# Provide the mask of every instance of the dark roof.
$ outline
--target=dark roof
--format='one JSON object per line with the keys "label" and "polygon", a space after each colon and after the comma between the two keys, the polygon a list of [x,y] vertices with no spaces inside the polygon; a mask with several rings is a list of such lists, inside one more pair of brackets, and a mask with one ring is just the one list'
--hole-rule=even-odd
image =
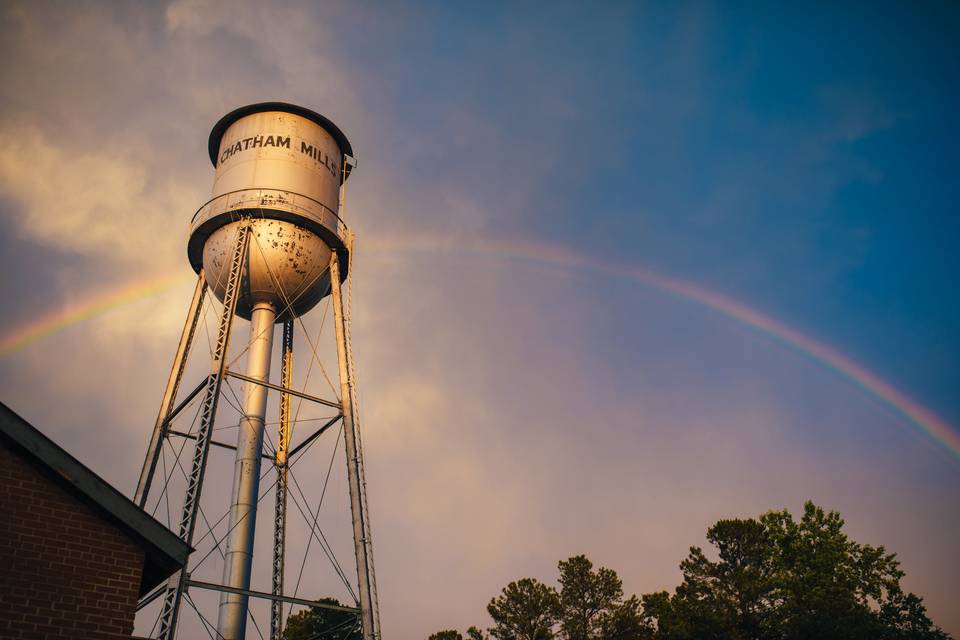
{"label": "dark roof", "polygon": [[[326,117],[310,109],[284,102],[263,102],[240,107],[223,116],[214,126],[210,134],[208,142],[208,151],[212,163],[216,167],[220,144],[222,138],[229,126],[238,120],[246,116],[257,113],[275,111],[290,113],[307,119],[321,126],[335,139],[342,154],[346,156],[353,157],[352,147],[346,136],[339,127]],[[349,166],[347,173],[349,176]]]}
{"label": "dark roof", "polygon": [[15,450],[47,476],[123,531],[145,551],[145,561],[140,588],[140,596],[144,595],[184,565],[192,549],[175,534],[22,418],[4,404],[0,402],[0,439],[10,443]]}

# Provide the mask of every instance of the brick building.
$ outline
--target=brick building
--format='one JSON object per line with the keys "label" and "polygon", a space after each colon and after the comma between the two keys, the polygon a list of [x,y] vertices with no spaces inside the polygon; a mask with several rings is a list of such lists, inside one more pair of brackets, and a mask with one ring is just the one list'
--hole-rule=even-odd
{"label": "brick building", "polygon": [[190,550],[176,535],[158,522],[0,402],[0,639],[52,638],[130,639],[137,601],[182,566]]}

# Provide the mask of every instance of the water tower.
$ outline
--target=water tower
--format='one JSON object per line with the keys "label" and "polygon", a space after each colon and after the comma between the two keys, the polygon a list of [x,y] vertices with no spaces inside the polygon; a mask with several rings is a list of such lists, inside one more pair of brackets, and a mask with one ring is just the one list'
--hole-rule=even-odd
{"label": "water tower", "polygon": [[[340,614],[355,613],[364,640],[381,638],[351,346],[349,306],[340,286],[347,281],[352,234],[340,217],[345,183],[354,164],[352,148],[344,133],[331,121],[310,109],[275,101],[235,109],[217,122],[209,136],[209,154],[215,170],[212,198],[199,209],[191,222],[187,253],[198,280],[134,498],[145,507],[152,487],[165,477],[158,465],[164,441],[172,437],[190,438],[195,444],[186,469],[178,534],[192,545],[205,482],[211,444],[235,449],[227,532],[224,536],[223,573],[220,583],[194,581],[190,565],[139,604],[163,597],[154,637],[173,640],[179,615],[192,588],[220,591],[215,623],[216,637],[232,640],[244,639],[250,598],[265,598],[271,601],[271,638],[280,637],[284,604],[326,607]],[[288,456],[294,455],[291,445],[291,396],[333,408],[339,414],[310,437],[315,439],[338,419],[342,426],[358,592],[356,608],[324,605],[291,596],[284,589]],[[328,400],[293,389],[291,382],[295,322],[329,295],[333,310],[340,399]],[[251,591],[257,506],[260,501],[261,460],[276,466],[271,592]],[[208,290],[220,301],[219,324],[211,342],[209,375],[181,399],[180,388]],[[213,439],[219,402],[228,376],[244,382],[236,447]],[[230,369],[230,338],[236,316],[251,323],[244,372]],[[267,399],[270,392],[280,394],[275,453],[264,454]],[[198,401],[195,427],[187,434],[170,427],[186,405]],[[276,323],[283,325],[279,380],[270,382]]]}

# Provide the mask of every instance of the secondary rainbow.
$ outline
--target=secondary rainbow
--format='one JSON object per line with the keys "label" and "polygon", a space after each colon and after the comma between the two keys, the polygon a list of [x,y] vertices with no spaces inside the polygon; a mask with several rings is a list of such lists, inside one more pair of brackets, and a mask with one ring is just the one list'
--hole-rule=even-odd
{"label": "secondary rainbow", "polygon": [[[562,245],[519,240],[429,235],[400,235],[370,238],[364,245],[372,250],[385,253],[426,253],[473,254],[487,258],[530,262],[563,269],[593,271],[641,283],[682,299],[696,303],[765,333],[850,380],[895,410],[917,429],[926,434],[945,449],[956,461],[960,461],[960,433],[943,419],[839,351],[794,329],[775,319],[729,297],[687,281],[664,275],[642,267],[600,260]],[[122,288],[98,293],[94,297],[58,310],[0,336],[0,357],[6,356],[51,334],[122,305],[162,292],[187,281],[184,276],[163,275],[126,284]]]}

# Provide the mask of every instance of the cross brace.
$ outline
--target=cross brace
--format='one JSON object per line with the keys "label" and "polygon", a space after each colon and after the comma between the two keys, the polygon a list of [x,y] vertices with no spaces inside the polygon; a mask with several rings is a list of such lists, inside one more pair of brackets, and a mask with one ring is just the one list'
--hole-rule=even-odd
{"label": "cross brace", "polygon": [[[167,435],[180,437],[193,440],[197,440],[197,435],[195,434],[172,430],[169,430]],[[236,451],[237,446],[213,440],[211,440],[209,445]],[[273,460],[273,456],[266,454],[261,454],[262,458]]]}
{"label": "cross brace", "polygon": [[293,389],[260,380],[235,372],[231,370],[226,370],[226,375],[242,380],[246,382],[258,385],[320,404],[337,409],[341,409],[341,404],[297,391]]}
{"label": "cross brace", "polygon": [[345,612],[359,614],[359,609],[352,607],[333,605],[301,598],[279,595],[265,592],[255,591],[211,583],[187,579],[185,583],[187,587],[192,587],[230,593],[252,597],[285,602],[285,603],[325,609]]}

